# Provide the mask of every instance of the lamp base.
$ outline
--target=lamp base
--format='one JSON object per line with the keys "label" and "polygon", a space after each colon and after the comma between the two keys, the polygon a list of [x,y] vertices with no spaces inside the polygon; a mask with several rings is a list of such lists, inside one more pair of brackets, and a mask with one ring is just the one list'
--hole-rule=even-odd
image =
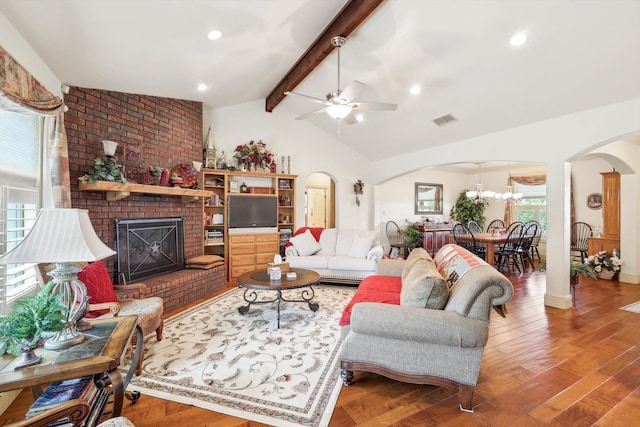
{"label": "lamp base", "polygon": [[74,327],[70,327],[58,332],[52,337],[45,341],[44,348],[50,350],[57,350],[67,348],[80,343],[84,341],[85,337],[84,334],[77,332]]}
{"label": "lamp base", "polygon": [[41,356],[35,354],[34,349],[29,350],[21,353],[21,358],[15,363],[14,370],[20,369],[40,363],[42,359]]}

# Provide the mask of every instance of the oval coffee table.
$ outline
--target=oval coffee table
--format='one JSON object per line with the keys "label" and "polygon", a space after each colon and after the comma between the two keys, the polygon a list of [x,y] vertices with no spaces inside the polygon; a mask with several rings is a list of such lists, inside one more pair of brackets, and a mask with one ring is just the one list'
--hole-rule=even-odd
{"label": "oval coffee table", "polygon": [[[245,288],[243,298],[249,304],[239,307],[238,311],[243,315],[249,311],[251,304],[261,304],[277,302],[277,327],[280,328],[280,307],[281,301],[290,302],[306,302],[311,310],[314,312],[318,310],[319,304],[311,301],[315,295],[312,285],[318,282],[320,276],[317,272],[310,270],[298,268],[293,268],[289,270],[296,273],[297,277],[291,280],[286,279],[286,273],[282,273],[281,280],[271,281],[266,269],[257,270],[245,273],[237,277],[237,286],[240,288]],[[308,288],[303,290],[301,294],[301,299],[295,300],[286,299],[282,297],[282,291],[287,290],[297,289],[300,288]],[[276,298],[269,300],[258,300],[258,293],[255,291],[276,291]]]}

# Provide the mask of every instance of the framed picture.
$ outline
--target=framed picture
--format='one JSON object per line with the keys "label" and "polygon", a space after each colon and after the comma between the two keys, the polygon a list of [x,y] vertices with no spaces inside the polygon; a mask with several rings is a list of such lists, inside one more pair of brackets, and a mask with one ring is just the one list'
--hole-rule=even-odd
{"label": "framed picture", "polygon": [[238,193],[239,191],[239,186],[237,181],[230,181],[229,184],[230,186],[229,191],[232,193]]}
{"label": "framed picture", "polygon": [[587,205],[590,209],[594,209],[594,210],[602,208],[603,200],[602,196],[603,197],[601,193],[590,193],[587,199]]}
{"label": "framed picture", "polygon": [[443,184],[423,183],[415,183],[415,196],[414,198],[415,208],[414,212],[416,215],[443,214]]}

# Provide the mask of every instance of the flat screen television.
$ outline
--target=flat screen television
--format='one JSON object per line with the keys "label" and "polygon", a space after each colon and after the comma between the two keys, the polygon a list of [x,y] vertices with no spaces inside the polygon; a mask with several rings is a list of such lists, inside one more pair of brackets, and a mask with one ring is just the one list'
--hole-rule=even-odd
{"label": "flat screen television", "polygon": [[228,206],[228,220],[229,228],[249,228],[272,227],[277,227],[278,224],[277,197],[229,195]]}

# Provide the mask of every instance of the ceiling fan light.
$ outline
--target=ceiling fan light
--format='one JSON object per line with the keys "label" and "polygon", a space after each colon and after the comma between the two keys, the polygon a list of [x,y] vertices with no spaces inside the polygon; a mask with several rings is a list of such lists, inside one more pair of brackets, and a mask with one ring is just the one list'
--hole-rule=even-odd
{"label": "ceiling fan light", "polygon": [[331,117],[335,119],[342,119],[351,113],[352,109],[350,106],[346,105],[335,104],[329,106],[325,108],[326,113]]}

